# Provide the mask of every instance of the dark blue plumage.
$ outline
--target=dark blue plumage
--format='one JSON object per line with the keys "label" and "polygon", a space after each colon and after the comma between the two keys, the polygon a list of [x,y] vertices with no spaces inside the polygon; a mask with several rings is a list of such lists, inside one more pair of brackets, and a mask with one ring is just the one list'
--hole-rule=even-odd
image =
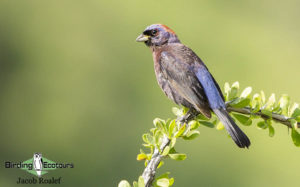
{"label": "dark blue plumage", "polygon": [[209,102],[211,109],[224,108],[225,108],[225,105],[223,97],[220,95],[222,95],[219,91],[215,83],[213,78],[207,69],[208,68],[202,67],[197,68],[195,71],[195,73],[198,79],[204,90],[206,96]]}
{"label": "dark blue plumage", "polygon": [[190,48],[180,43],[180,41],[176,35],[171,29],[164,25],[158,24],[147,27],[146,29],[137,39],[137,41],[143,42],[152,49],[155,72],[158,83],[166,95],[177,104],[187,107],[192,111],[196,110],[209,118],[211,117],[211,111],[213,111],[224,125],[227,131],[238,146],[242,148],[250,146],[250,141],[248,138],[235,123],[226,110],[223,96],[219,86],[202,61]]}

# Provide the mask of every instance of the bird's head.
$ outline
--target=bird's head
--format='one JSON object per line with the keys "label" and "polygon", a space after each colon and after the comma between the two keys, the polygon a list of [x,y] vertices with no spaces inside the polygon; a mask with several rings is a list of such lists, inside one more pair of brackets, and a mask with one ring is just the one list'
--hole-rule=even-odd
{"label": "bird's head", "polygon": [[143,33],[137,37],[136,41],[139,42],[143,42],[148,46],[161,46],[170,43],[178,43],[180,42],[175,33],[175,32],[168,27],[164,25],[160,24],[155,24],[148,26],[143,32]]}
{"label": "bird's head", "polygon": [[41,153],[34,153],[34,159],[39,159],[43,156],[42,155]]}

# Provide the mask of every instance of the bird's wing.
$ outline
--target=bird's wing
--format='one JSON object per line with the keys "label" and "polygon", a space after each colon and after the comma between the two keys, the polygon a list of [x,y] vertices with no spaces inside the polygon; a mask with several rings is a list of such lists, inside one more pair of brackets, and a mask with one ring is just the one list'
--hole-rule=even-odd
{"label": "bird's wing", "polygon": [[[208,102],[204,90],[196,76],[193,70],[193,66],[186,62],[176,53],[175,53],[165,51],[161,53],[160,63],[161,69],[164,76],[168,81],[172,87],[174,89],[184,98],[203,114],[210,119],[211,114]],[[184,59],[187,60],[192,60],[190,59]]]}
{"label": "bird's wing", "polygon": [[205,66],[202,66],[196,65],[194,68],[195,73],[204,90],[205,94],[208,99],[209,104],[212,109],[225,108],[224,98],[218,85],[211,74],[210,73]]}

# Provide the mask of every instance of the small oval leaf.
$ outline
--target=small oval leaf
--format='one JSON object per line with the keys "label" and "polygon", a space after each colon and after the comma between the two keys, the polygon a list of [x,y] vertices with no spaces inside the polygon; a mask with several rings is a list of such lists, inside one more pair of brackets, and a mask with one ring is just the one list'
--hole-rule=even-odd
{"label": "small oval leaf", "polygon": [[120,183],[118,185],[118,187],[131,187],[131,186],[128,181],[124,180],[120,181]]}
{"label": "small oval leaf", "polygon": [[169,154],[169,156],[171,159],[178,160],[179,161],[187,159],[186,158],[186,154],[174,153],[176,154]]}
{"label": "small oval leaf", "polygon": [[300,147],[300,134],[294,129],[292,129],[291,137],[292,137],[293,142],[295,146]]}

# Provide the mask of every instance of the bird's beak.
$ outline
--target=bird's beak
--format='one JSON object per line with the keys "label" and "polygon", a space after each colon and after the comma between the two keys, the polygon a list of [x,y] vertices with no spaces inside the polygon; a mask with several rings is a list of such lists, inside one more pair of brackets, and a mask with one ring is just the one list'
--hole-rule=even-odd
{"label": "bird's beak", "polygon": [[149,36],[142,34],[140,35],[136,38],[137,43],[138,42],[144,42],[149,40]]}

